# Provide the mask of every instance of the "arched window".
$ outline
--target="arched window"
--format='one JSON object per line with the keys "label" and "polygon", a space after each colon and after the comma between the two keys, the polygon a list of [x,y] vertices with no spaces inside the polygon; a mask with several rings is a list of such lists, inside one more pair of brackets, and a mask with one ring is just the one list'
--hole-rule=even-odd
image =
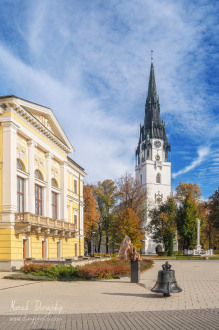
{"label": "arched window", "polygon": [[151,158],[150,157],[150,151],[151,150],[147,149],[147,159]]}
{"label": "arched window", "polygon": [[51,186],[57,188],[58,188],[58,184],[56,180],[57,179],[52,178],[51,181]]}
{"label": "arched window", "polygon": [[161,176],[159,172],[156,177],[156,183],[161,183]]}
{"label": "arched window", "polygon": [[40,171],[39,170],[35,170],[35,178],[38,179],[43,180],[43,177]]}
{"label": "arched window", "polygon": [[20,170],[25,171],[25,167],[23,163],[20,159],[17,159],[17,168]]}

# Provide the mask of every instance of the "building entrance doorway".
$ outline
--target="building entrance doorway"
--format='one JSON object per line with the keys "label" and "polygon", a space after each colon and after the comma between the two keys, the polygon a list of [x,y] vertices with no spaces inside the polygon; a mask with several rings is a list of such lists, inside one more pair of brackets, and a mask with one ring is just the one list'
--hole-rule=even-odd
{"label": "building entrance doorway", "polygon": [[157,253],[162,252],[162,246],[161,245],[157,245],[156,248],[156,254],[159,254]]}
{"label": "building entrance doorway", "polygon": [[59,241],[57,241],[57,258],[60,259],[61,257],[61,242]]}
{"label": "building entrance doorway", "polygon": [[42,241],[42,259],[46,258],[45,257],[45,241]]}
{"label": "building entrance doorway", "polygon": [[26,260],[27,252],[27,239],[23,239],[23,256],[24,262]]}

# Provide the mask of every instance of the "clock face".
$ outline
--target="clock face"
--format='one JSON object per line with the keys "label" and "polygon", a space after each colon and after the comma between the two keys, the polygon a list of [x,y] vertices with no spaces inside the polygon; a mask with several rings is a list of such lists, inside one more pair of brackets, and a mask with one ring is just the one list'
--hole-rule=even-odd
{"label": "clock face", "polygon": [[159,148],[161,146],[161,142],[157,140],[157,141],[154,142],[154,146],[157,148]]}

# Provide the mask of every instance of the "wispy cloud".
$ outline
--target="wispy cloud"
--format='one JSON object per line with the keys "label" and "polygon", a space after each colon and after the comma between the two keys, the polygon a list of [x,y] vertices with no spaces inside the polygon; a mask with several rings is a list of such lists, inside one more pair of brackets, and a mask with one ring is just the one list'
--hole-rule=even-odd
{"label": "wispy cloud", "polygon": [[172,177],[175,178],[178,176],[188,172],[192,170],[198,166],[205,160],[206,156],[208,156],[210,152],[210,149],[207,147],[201,147],[198,151],[198,158],[194,160],[191,164],[187,166],[183,169],[182,169],[177,172],[172,174]]}
{"label": "wispy cloud", "polygon": [[[85,169],[88,174],[87,181],[93,181],[119,177],[125,170],[134,173],[134,155],[139,135],[139,124],[144,120],[144,106],[147,88],[150,60],[150,49],[154,50],[155,73],[161,106],[161,115],[165,119],[168,136],[172,145],[173,171],[176,179],[181,174],[182,181],[191,180],[185,174],[196,168],[200,172],[199,163],[185,164],[196,150],[203,150],[202,146],[215,144],[219,150],[218,85],[219,58],[218,45],[219,23],[216,14],[219,3],[214,1],[193,2],[174,0],[122,0],[100,1],[42,0],[34,1],[22,0],[22,9],[19,4],[13,4],[13,12],[7,4],[1,6],[0,19],[1,32],[0,39],[0,70],[1,74],[0,85],[1,94],[14,94],[52,108],[76,150],[74,157]],[[202,159],[202,155],[198,154],[197,162]],[[212,163],[208,162],[209,170]]]}

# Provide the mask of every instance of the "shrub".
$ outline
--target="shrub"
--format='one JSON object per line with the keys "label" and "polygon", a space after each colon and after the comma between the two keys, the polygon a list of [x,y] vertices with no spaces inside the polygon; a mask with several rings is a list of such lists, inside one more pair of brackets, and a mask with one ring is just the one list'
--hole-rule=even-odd
{"label": "shrub", "polygon": [[[78,277],[88,280],[92,279],[111,278],[112,278],[119,275],[130,275],[131,268],[130,265],[130,261],[126,260],[121,260],[117,259],[113,259],[104,261],[105,262],[93,262],[92,264],[88,264],[83,266],[79,266],[77,271]],[[152,266],[153,262],[153,260],[149,259],[145,259],[140,263],[141,271],[141,272],[144,271]]]}
{"label": "shrub", "polygon": [[67,277],[65,278],[73,277],[77,276],[77,268],[72,266],[73,265],[63,266],[59,266],[57,265],[53,266],[50,264],[29,264],[31,265],[26,265],[20,269],[25,273],[27,273],[32,274],[38,276],[46,276],[52,278],[60,278]]}
{"label": "shrub", "polygon": [[43,264],[32,263],[28,265],[24,265],[21,269],[22,272],[27,273],[35,272],[47,269],[52,267],[52,264],[47,264],[45,263]]}
{"label": "shrub", "polygon": [[[32,264],[24,266],[22,270],[25,274],[32,275],[36,276],[42,279],[46,277],[52,279],[59,279],[57,280],[66,279],[71,279],[76,277],[88,280],[95,279],[112,278],[119,275],[130,275],[130,260],[120,260],[115,258],[110,260],[102,261],[98,261],[82,266],[73,267],[72,265],[64,266],[53,266],[50,264]],[[150,259],[144,259],[140,264],[141,272],[151,267],[154,262]]]}

